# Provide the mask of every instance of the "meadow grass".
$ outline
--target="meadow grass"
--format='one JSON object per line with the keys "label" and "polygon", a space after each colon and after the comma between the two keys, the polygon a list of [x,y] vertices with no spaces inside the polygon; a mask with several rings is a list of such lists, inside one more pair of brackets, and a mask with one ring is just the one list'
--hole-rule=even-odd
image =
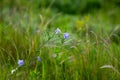
{"label": "meadow grass", "polygon": [[[119,73],[120,68],[120,64],[119,60],[120,54],[120,49],[119,44],[117,44],[113,42],[111,42],[110,37],[110,31],[113,27],[109,20],[106,20],[106,19],[102,13],[98,14],[98,16],[94,15],[94,16],[91,14],[83,16],[78,16],[59,14],[55,15],[55,13],[51,13],[48,8],[47,12],[43,11],[45,13],[43,14],[36,14],[28,11],[28,13],[14,13],[13,15],[5,17],[6,18],[5,23],[1,23],[0,26],[0,80],[119,80],[120,78],[120,71]],[[56,34],[56,32],[55,32],[57,28],[61,30]],[[18,62],[19,60],[23,60],[25,62]],[[81,19],[78,18],[80,17]]]}

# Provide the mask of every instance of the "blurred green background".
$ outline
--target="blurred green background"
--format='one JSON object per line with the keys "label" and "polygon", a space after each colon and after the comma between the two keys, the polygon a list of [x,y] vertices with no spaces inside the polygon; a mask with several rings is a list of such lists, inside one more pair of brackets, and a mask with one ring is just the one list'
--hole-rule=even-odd
{"label": "blurred green background", "polygon": [[3,15],[5,15],[5,12],[8,10],[11,14],[15,12],[13,11],[19,11],[17,12],[21,11],[26,12],[30,10],[32,10],[32,12],[38,11],[36,12],[41,12],[41,9],[45,8],[49,8],[54,12],[61,12],[67,14],[85,14],[89,12],[98,11],[100,9],[104,9],[105,11],[110,9],[111,11],[117,7],[120,7],[120,1],[118,0],[28,0],[30,1],[26,0],[0,0],[0,20],[3,20]]}
{"label": "blurred green background", "polygon": [[93,11],[95,9],[106,8],[108,9],[114,6],[119,7],[120,7],[120,1],[118,0],[28,0],[30,1],[26,0],[1,0],[0,3],[0,7],[2,11],[5,8],[14,9],[14,8],[18,10],[18,11],[26,9],[33,9],[33,10],[49,7],[53,8],[51,9],[53,10],[58,12],[58,11],[70,14],[74,14],[85,13],[91,11]]}
{"label": "blurred green background", "polygon": [[[85,16],[90,19],[89,20],[88,22],[91,27],[95,28],[96,25],[97,27],[96,33],[100,28],[104,28],[105,30],[110,32],[113,28],[120,24],[120,15],[119,17],[120,11],[120,1],[118,0],[28,0],[0,0],[0,23],[2,24],[14,26],[21,27],[25,29],[26,27],[30,27],[30,26],[35,29],[39,26],[43,26],[43,25],[48,27],[51,28],[51,27],[56,28],[56,27],[63,28],[63,30],[73,30],[73,31],[77,29],[77,31],[79,27],[76,28],[76,22],[80,20],[84,19]],[[103,26],[102,26],[98,24],[103,24]]]}

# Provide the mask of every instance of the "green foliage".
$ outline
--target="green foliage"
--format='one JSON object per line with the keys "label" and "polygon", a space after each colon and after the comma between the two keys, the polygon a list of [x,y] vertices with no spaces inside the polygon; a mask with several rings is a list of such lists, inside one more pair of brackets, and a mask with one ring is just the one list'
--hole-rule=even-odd
{"label": "green foliage", "polygon": [[[95,6],[92,4],[103,6],[101,7],[105,7],[102,0],[44,0],[0,0],[0,9],[1,7],[0,16],[0,80],[25,80],[23,79],[32,80],[120,80],[120,63],[119,59],[120,55],[120,49],[119,44],[120,40],[119,27],[120,29],[119,20],[120,22],[119,15],[119,8],[113,5],[108,9],[102,9],[91,13],[91,9]],[[85,15],[80,14],[70,15],[72,13],[77,13],[86,12],[88,7],[88,10],[90,10],[90,13],[84,14]],[[18,60],[24,60],[24,64],[19,68]],[[58,27],[61,31],[59,34],[55,34],[55,31]],[[69,38],[65,39],[64,37],[64,33],[69,33]],[[114,1],[118,4],[117,0],[111,0],[110,3]],[[40,57],[40,61],[38,60],[38,56]],[[65,14],[69,12],[70,14]]]}
{"label": "green foliage", "polygon": [[55,2],[55,6],[53,5],[55,8],[57,5],[58,10],[68,13],[77,13],[86,12],[90,9],[92,8],[93,10],[94,6],[96,8],[100,8],[102,3],[102,2],[99,1],[101,0],[73,0],[75,1],[71,0],[58,0]]}
{"label": "green foliage", "polygon": [[110,5],[106,7],[109,8],[111,5],[111,3],[120,6],[118,5],[120,2],[117,0],[109,0],[111,1],[104,0],[106,1],[102,0],[29,0],[31,1],[25,0],[1,0],[0,4],[1,6],[1,8],[7,7],[12,8],[17,8],[17,10],[25,9],[30,8],[34,10],[34,9],[47,8],[45,7],[49,8],[52,7],[53,9],[57,11],[61,11],[65,13],[71,13],[69,14],[78,13],[84,13],[93,11],[95,9],[100,9],[102,7],[103,9],[106,5]]}

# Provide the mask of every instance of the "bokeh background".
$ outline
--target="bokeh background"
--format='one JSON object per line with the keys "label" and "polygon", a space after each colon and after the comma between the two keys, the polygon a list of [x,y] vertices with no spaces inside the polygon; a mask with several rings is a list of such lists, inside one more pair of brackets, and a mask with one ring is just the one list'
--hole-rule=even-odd
{"label": "bokeh background", "polygon": [[4,22],[5,21],[6,23],[6,19],[12,17],[13,17],[13,19],[17,18],[17,15],[21,15],[23,14],[27,16],[28,16],[28,13],[33,13],[37,15],[38,13],[41,14],[46,14],[47,12],[47,16],[54,15],[58,13],[60,13],[72,15],[82,15],[90,13],[97,13],[95,14],[99,13],[99,10],[103,10],[103,13],[106,13],[106,17],[107,16],[111,19],[113,23],[118,23],[119,21],[118,22],[119,18],[119,15],[118,17],[120,10],[119,12],[120,2],[119,0],[73,0],[75,1],[71,0],[28,0],[30,1],[26,0],[0,0],[0,22]]}

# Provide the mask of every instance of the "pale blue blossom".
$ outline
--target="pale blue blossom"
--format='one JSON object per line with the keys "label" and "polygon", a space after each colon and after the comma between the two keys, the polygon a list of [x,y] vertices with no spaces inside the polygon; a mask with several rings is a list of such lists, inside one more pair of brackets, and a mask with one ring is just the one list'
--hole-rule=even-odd
{"label": "pale blue blossom", "polygon": [[64,33],[64,38],[67,39],[69,38],[69,33]]}
{"label": "pale blue blossom", "polygon": [[57,34],[61,33],[61,31],[58,27],[55,31],[55,34]]}
{"label": "pale blue blossom", "polygon": [[37,60],[40,61],[41,61],[41,59],[38,55],[37,57]]}
{"label": "pale blue blossom", "polygon": [[18,64],[20,68],[23,64],[24,66],[24,60],[18,60]]}

